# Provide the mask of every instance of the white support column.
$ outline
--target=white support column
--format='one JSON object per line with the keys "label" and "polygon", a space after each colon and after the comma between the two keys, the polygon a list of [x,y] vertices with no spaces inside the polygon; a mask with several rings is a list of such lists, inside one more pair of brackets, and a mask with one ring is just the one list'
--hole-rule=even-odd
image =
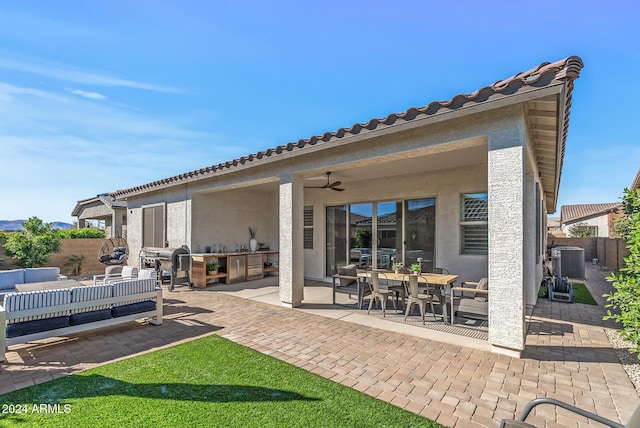
{"label": "white support column", "polygon": [[121,237],[123,236],[123,232],[122,227],[123,223],[122,218],[122,214],[118,211],[113,209],[112,214],[112,229],[111,233],[112,237],[120,236]]}
{"label": "white support column", "polygon": [[303,183],[300,177],[287,174],[280,177],[279,202],[279,293],[283,306],[292,307],[299,307],[304,297],[304,249],[303,228],[304,200]]}
{"label": "white support column", "polygon": [[489,215],[489,247],[488,264],[489,286],[489,342],[494,346],[496,351],[518,356],[524,348],[525,335],[524,286],[524,231],[525,227],[524,210],[525,171],[524,162],[524,140],[521,128],[509,127],[502,132],[498,132],[489,136],[488,170]]}

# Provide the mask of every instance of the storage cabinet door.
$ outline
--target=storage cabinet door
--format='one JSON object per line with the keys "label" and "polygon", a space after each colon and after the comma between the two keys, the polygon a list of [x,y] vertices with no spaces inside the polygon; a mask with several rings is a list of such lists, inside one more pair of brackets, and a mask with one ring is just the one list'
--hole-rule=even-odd
{"label": "storage cabinet door", "polygon": [[229,256],[228,261],[228,283],[241,282],[245,281],[246,262],[246,258],[243,254],[242,256]]}
{"label": "storage cabinet door", "polygon": [[262,254],[248,254],[247,257],[247,280],[263,278]]}

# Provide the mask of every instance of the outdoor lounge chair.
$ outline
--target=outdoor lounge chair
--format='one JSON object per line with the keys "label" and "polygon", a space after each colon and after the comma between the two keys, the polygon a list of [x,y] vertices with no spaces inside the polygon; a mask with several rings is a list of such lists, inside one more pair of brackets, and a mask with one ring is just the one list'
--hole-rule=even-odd
{"label": "outdoor lounge chair", "polygon": [[357,275],[357,268],[354,264],[338,268],[338,274],[333,275],[333,304],[336,304],[336,293],[348,294],[349,296],[356,295],[358,299],[358,309],[362,309],[363,297],[371,292],[363,283]]}
{"label": "outdoor lounge chair", "polygon": [[499,428],[536,428],[536,426],[524,421],[533,409],[538,405],[547,404],[563,408],[573,413],[598,422],[612,428],[640,428],[640,406],[635,410],[628,422],[624,425],[621,424],[580,408],[568,404],[552,398],[539,398],[531,401],[527,404],[518,419],[503,419]]}
{"label": "outdoor lounge chair", "polygon": [[483,278],[477,282],[462,282],[462,287],[452,287],[450,300],[451,308],[451,324],[454,324],[456,312],[466,314],[475,317],[488,318],[488,278]]}
{"label": "outdoor lounge chair", "polygon": [[123,266],[120,273],[107,274],[101,275],[94,275],[93,278],[94,286],[100,283],[105,284],[120,281],[132,279],[136,279],[138,276],[138,268],[129,266]]}

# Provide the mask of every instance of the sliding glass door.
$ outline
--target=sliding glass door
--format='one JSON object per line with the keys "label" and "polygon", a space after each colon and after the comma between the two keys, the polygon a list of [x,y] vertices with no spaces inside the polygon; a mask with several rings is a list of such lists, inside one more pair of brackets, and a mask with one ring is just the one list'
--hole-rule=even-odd
{"label": "sliding glass door", "polygon": [[376,222],[375,220],[376,238],[376,268],[379,269],[391,270],[393,262],[402,258],[402,202],[380,202],[375,204]]}
{"label": "sliding glass door", "polygon": [[425,271],[432,268],[435,255],[435,198],[413,200],[374,202],[326,207],[326,275],[331,276],[337,272],[337,268],[349,264],[354,264],[361,269],[392,269],[392,263],[402,261],[406,267],[422,259]]}
{"label": "sliding glass door", "polygon": [[405,201],[406,228],[405,233],[405,254],[404,265],[407,266],[417,262],[421,258],[423,271],[432,271],[435,261],[435,224],[436,226],[435,198],[427,198],[425,199],[409,200]]}
{"label": "sliding glass door", "polygon": [[338,268],[347,265],[347,205],[331,206],[326,208],[326,263],[325,274],[330,277],[336,273]]}
{"label": "sliding glass door", "polygon": [[350,263],[355,265],[361,269],[370,269],[373,265],[372,256],[373,244],[372,240],[373,222],[373,203],[365,203],[363,204],[353,204],[349,206],[349,243]]}

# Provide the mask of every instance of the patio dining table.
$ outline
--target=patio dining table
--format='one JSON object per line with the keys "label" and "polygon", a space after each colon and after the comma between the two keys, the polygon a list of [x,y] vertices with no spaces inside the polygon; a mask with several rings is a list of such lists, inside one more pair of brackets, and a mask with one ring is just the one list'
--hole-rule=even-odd
{"label": "patio dining table", "polygon": [[[418,276],[418,283],[428,284],[433,286],[438,290],[434,290],[440,295],[443,320],[446,324],[448,316],[447,306],[444,297],[451,286],[458,278],[458,275],[446,274],[423,273]],[[385,276],[380,279],[386,279],[397,284],[388,286],[388,288],[401,294],[403,299],[403,305],[406,295],[403,281],[408,280],[409,273],[398,273],[386,271],[377,271]],[[368,272],[358,272],[358,276],[364,288]]]}

